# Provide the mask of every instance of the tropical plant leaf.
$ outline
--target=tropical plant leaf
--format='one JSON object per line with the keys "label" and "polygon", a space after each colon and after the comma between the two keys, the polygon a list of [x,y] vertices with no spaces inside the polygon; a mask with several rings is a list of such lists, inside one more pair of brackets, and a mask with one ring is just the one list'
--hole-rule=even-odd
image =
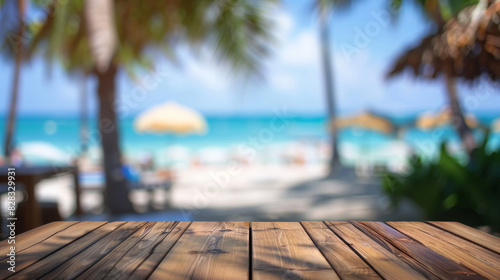
{"label": "tropical plant leaf", "polygon": [[[390,173],[386,174],[382,182],[383,189],[396,207],[402,199],[408,199],[414,202],[426,215],[425,219],[438,220],[456,220],[473,226],[484,225],[491,226],[493,230],[500,231],[500,180],[500,150],[490,152],[486,151],[488,138],[487,133],[484,141],[472,154],[468,163],[463,164],[448,153],[444,142],[441,146],[439,160],[435,162],[420,162],[416,160],[410,160],[409,172],[405,174],[396,174]],[[393,184],[389,187],[385,178],[391,178]]]}

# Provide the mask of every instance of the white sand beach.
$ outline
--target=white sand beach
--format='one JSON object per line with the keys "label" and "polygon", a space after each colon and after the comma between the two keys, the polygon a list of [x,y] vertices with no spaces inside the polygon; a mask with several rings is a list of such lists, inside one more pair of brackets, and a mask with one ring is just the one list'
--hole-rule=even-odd
{"label": "white sand beach", "polygon": [[[131,198],[139,208],[151,208],[157,204],[165,204],[163,210],[123,216],[85,215],[82,219],[89,220],[251,220],[279,220],[283,221],[314,220],[414,220],[421,218],[414,207],[408,204],[397,211],[388,208],[389,202],[380,188],[379,178],[358,178],[352,169],[344,168],[333,178],[325,178],[324,165],[316,164],[307,166],[255,165],[236,167],[218,166],[184,168],[176,171],[176,179],[170,192],[158,191],[153,194],[143,191],[132,191]],[[71,178],[64,176],[58,178],[42,181],[36,190],[40,200],[58,201],[61,214],[64,218],[76,219],[70,216],[75,206]],[[84,192],[82,199],[84,210],[99,210],[103,197],[97,192]]]}

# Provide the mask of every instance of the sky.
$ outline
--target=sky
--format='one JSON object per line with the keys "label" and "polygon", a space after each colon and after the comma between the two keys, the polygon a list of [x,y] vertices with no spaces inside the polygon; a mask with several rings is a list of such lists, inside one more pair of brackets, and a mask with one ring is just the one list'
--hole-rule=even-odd
{"label": "sky", "polygon": [[[186,45],[177,46],[180,64],[176,65],[161,57],[156,57],[156,72],[138,71],[139,81],[132,81],[125,73],[121,73],[118,80],[118,106],[123,117],[133,116],[156,104],[172,101],[191,107],[208,115],[267,115],[284,108],[297,114],[312,115],[325,115],[326,110],[320,54],[318,19],[311,8],[311,1],[301,1],[287,0],[268,13],[275,23],[273,32],[278,39],[270,56],[266,59],[262,70],[265,79],[257,82],[238,79],[224,66],[216,62],[208,51],[195,56]],[[394,22],[389,21],[390,10],[386,6],[386,1],[362,1],[346,11],[338,11],[333,14],[331,25],[331,40],[337,109],[341,114],[369,110],[396,115],[405,115],[438,109],[447,103],[443,80],[427,81],[414,78],[406,74],[388,81],[383,78],[392,61],[406,48],[415,44],[432,29],[416,7],[406,4]],[[23,67],[19,106],[19,115],[78,115],[81,81],[75,77],[69,77],[57,63],[50,67],[39,57]],[[481,82],[474,86],[459,84],[460,97],[466,111],[479,114],[498,110],[500,103],[500,94],[495,94],[491,84]],[[0,61],[0,81],[2,92],[0,96],[0,116],[6,116],[13,72],[13,63],[4,59]],[[88,92],[91,114],[96,113],[95,81],[89,80]]]}

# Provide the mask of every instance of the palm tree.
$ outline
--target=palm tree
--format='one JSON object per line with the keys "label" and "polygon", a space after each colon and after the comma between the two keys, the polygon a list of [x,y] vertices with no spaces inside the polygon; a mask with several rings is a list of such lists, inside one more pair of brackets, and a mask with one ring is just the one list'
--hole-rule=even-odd
{"label": "palm tree", "polygon": [[495,41],[500,39],[498,30],[499,24],[494,17],[500,9],[500,2],[488,0],[474,1],[448,1],[448,6],[434,0],[418,1],[436,25],[436,31],[432,34],[427,36],[416,46],[405,51],[394,63],[391,70],[388,74],[389,77],[399,74],[406,68],[410,68],[416,76],[434,79],[442,74],[446,87],[446,91],[453,116],[453,122],[467,152],[471,153],[476,146],[472,133],[465,120],[458,96],[456,85],[456,80],[460,78],[467,81],[474,81],[485,74],[493,80],[499,80],[500,76],[499,71],[500,50],[496,46]]}
{"label": "palm tree", "polygon": [[88,104],[87,75],[88,74],[84,73],[81,78],[80,99],[80,138],[81,136],[80,145],[80,149],[83,156],[88,150],[88,136],[89,132],[88,117]]}
{"label": "palm tree", "polygon": [[[24,0],[17,1],[7,1],[0,3],[2,8],[2,26],[6,26],[7,34],[2,34],[4,41],[2,47],[7,53],[12,54],[11,51],[14,50],[15,62],[14,73],[12,83],[12,88],[10,98],[8,118],[4,146],[4,153],[7,158],[9,158],[13,145],[12,140],[14,132],[17,107],[17,102],[19,94],[19,89],[21,74],[21,66],[24,53],[23,46],[25,39],[26,26],[24,21],[24,17],[26,9],[26,4]],[[9,29],[9,23],[15,26],[13,29]],[[15,19],[11,19],[11,17],[16,14]]]}
{"label": "palm tree", "polygon": [[116,34],[116,48],[111,49],[110,53],[103,51],[102,56],[109,55],[109,62],[102,64],[95,58],[96,54],[89,46],[93,36],[89,20],[89,16],[84,7],[91,1],[68,1],[64,4],[54,3],[45,21],[38,27],[30,50],[43,49],[49,59],[58,58],[69,71],[86,71],[97,80],[97,95],[99,103],[99,122],[106,180],[106,189],[107,205],[111,214],[131,211],[131,205],[127,195],[126,181],[121,171],[121,163],[119,129],[115,106],[116,94],[116,77],[123,70],[133,74],[136,67],[153,67],[153,60],[149,55],[152,50],[161,50],[170,58],[175,59],[174,44],[182,40],[187,42],[192,46],[208,46],[213,49],[216,57],[232,66],[236,73],[246,75],[258,73],[261,63],[259,59],[268,53],[267,44],[271,38],[268,32],[270,20],[263,15],[261,6],[265,1],[228,0],[224,1],[210,0],[196,1],[192,0],[148,1],[116,0],[112,9],[113,18],[109,20],[115,30],[109,34]]}
{"label": "palm tree", "polygon": [[331,53],[330,38],[330,21],[331,15],[334,9],[340,9],[344,10],[350,7],[354,0],[316,0],[315,5],[319,15],[320,38],[322,65],[325,87],[325,96],[327,107],[328,118],[330,123],[331,152],[329,164],[330,173],[334,172],[336,168],[341,167],[340,157],[338,150],[338,131],[334,124],[336,117],[336,108],[334,78],[332,63],[333,57]]}

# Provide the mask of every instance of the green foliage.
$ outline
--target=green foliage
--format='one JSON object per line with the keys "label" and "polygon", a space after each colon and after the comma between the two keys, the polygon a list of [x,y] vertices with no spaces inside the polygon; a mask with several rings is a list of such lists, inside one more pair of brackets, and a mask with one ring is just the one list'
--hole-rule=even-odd
{"label": "green foliage", "polygon": [[[265,13],[264,6],[277,1],[271,0],[247,1],[243,0],[189,0],[155,1],[116,0],[114,4],[114,17],[118,39],[118,45],[112,63],[123,68],[133,76],[134,70],[143,67],[152,67],[157,57],[153,56],[159,51],[175,62],[176,55],[175,46],[180,43],[186,43],[195,50],[211,49],[219,60],[231,66],[237,73],[252,75],[257,74],[261,68],[262,58],[268,54],[272,37],[270,33],[272,21]],[[49,1],[33,0],[32,3],[40,10],[46,11],[46,16],[41,23],[32,25],[33,39],[30,43],[30,54],[42,51],[48,61],[59,59],[69,71],[92,71],[93,64],[87,40],[83,0],[63,1]]]}
{"label": "green foliage", "polygon": [[360,1],[352,0],[316,0],[315,6],[321,11],[344,10],[346,10],[350,8],[354,3],[354,2],[358,2]]}
{"label": "green foliage", "polygon": [[412,2],[416,5],[421,8],[422,12],[428,17],[429,17],[435,21],[442,20],[446,21],[451,18],[455,16],[463,9],[469,6],[477,4],[480,0],[413,0],[409,1],[397,0],[390,0],[390,4],[394,9],[399,10],[402,6],[402,4],[408,2]]}
{"label": "green foliage", "polygon": [[[479,0],[454,0],[450,1],[441,1],[440,3],[440,7],[441,15],[442,13],[444,19],[448,20],[448,19],[457,15],[462,10],[467,7],[472,5],[476,5],[479,1]],[[444,2],[443,4],[441,3]]]}
{"label": "green foliage", "polygon": [[490,152],[486,150],[488,135],[486,135],[485,140],[480,146],[473,151],[467,164],[462,164],[447,151],[445,143],[441,144],[440,156],[438,162],[423,162],[419,156],[411,158],[409,172],[402,174],[387,173],[382,183],[383,188],[396,208],[402,199],[408,199],[421,208],[429,220],[449,220],[458,221],[472,226],[489,225],[494,231],[500,232],[500,150]]}
{"label": "green foliage", "polygon": [[18,14],[18,3],[14,1],[4,1],[0,0],[0,53],[5,59],[12,60],[15,58],[15,54],[18,46],[26,41],[18,35],[20,30]]}

